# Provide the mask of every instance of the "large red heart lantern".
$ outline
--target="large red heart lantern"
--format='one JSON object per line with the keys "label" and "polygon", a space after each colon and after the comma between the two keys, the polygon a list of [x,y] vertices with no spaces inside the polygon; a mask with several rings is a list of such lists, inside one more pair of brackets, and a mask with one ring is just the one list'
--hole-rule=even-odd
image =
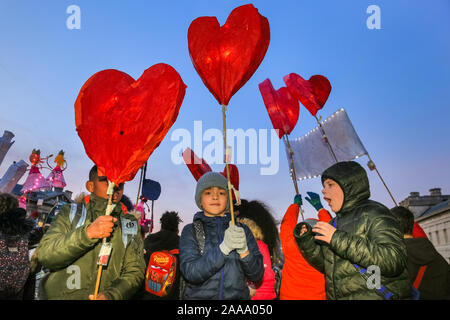
{"label": "large red heart lantern", "polygon": [[196,70],[206,86],[221,105],[228,105],[230,99],[251,77],[262,61],[268,48],[270,40],[270,31],[268,19],[259,14],[257,9],[253,5],[249,4],[233,9],[222,28],[215,17],[201,17],[194,20],[190,25],[188,31],[188,45],[191,59]]}
{"label": "large red heart lantern", "polygon": [[75,119],[77,132],[81,139],[88,157],[98,166],[99,171],[116,184],[132,180],[137,172],[149,158],[155,148],[157,148],[177,118],[180,107],[184,98],[186,86],[175,69],[168,65],[160,63],[148,68],[136,82],[132,77],[120,71],[111,69],[98,72],[88,79],[81,89],[75,103]]}
{"label": "large red heart lantern", "polygon": [[284,81],[287,87],[294,97],[300,101],[309,111],[314,117],[318,110],[322,108],[327,100],[331,91],[331,85],[328,79],[321,75],[314,75],[308,80],[303,79],[302,77],[294,73],[292,73],[284,77]]}
{"label": "large red heart lantern", "polygon": [[299,115],[299,102],[290,94],[289,90],[285,87],[275,90],[270,80],[267,79],[258,85],[274,129],[278,130],[279,139],[285,134],[290,134],[297,123]]}
{"label": "large red heart lantern", "polygon": [[[197,182],[201,177],[204,174],[212,171],[211,167],[208,164],[203,158],[199,158],[189,147],[183,153],[183,158],[186,164],[193,176]],[[237,166],[233,164],[228,164],[230,172],[230,183],[239,191],[239,172]],[[226,172],[226,166],[221,174],[226,178],[227,177]]]}

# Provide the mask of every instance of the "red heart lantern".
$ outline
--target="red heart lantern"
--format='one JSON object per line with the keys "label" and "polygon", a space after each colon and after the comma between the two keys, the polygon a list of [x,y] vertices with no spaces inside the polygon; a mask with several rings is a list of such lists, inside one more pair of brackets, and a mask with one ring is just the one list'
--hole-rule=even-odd
{"label": "red heart lantern", "polygon": [[132,180],[137,172],[149,158],[155,148],[157,148],[175,121],[184,98],[186,86],[175,69],[168,65],[160,63],[148,68],[136,82],[132,77],[120,71],[111,69],[98,72],[86,81],[80,91],[75,103],[75,119],[77,132],[81,139],[88,157],[97,165],[100,172],[107,176],[110,181],[116,184]]}
{"label": "red heart lantern", "polygon": [[221,105],[228,105],[230,99],[251,77],[262,61],[268,48],[270,40],[270,30],[268,20],[263,16],[259,14],[257,9],[253,5],[249,4],[234,9],[229,16],[225,24],[221,28],[216,17],[201,17],[194,20],[190,25],[188,31],[188,45],[191,59],[196,70],[206,86]]}
{"label": "red heart lantern", "polygon": [[182,155],[185,162],[188,168],[194,177],[197,182],[204,173],[212,171],[212,170],[206,161],[203,159],[198,158],[196,154],[189,148],[187,148],[183,153]]}
{"label": "red heart lantern", "polygon": [[258,85],[274,129],[278,130],[279,139],[285,134],[290,134],[297,123],[299,115],[299,102],[290,94],[289,90],[285,87],[275,90],[270,80],[267,79]]}
{"label": "red heart lantern", "polygon": [[314,75],[308,80],[303,79],[302,77],[294,73],[292,73],[284,77],[284,81],[287,87],[293,96],[301,102],[309,111],[314,117],[318,110],[322,108],[327,100],[331,91],[331,85],[327,78],[321,75]]}
{"label": "red heart lantern", "polygon": [[[183,153],[183,158],[186,164],[196,181],[198,181],[201,177],[204,174],[212,171],[211,167],[208,164],[204,159],[200,158],[188,147]],[[239,191],[239,172],[237,166],[233,164],[228,164],[229,169],[230,173],[230,181],[233,186]],[[220,173],[227,179],[226,167],[225,167],[223,172]]]}

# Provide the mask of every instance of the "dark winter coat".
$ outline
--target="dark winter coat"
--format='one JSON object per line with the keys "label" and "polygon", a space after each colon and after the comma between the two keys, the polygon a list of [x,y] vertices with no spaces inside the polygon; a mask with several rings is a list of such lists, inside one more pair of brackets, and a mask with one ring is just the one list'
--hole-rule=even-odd
{"label": "dark winter coat", "polygon": [[166,250],[170,251],[171,250],[179,248],[179,242],[180,238],[175,230],[173,231],[162,229],[158,233],[150,234],[144,239],[145,259],[147,264],[152,253],[157,251]]}
{"label": "dark winter coat", "polygon": [[[0,271],[5,272],[6,269],[9,273],[2,273],[1,280],[6,281],[0,284],[0,300],[23,300],[26,289],[27,280],[30,275],[30,264],[28,258],[29,248],[31,244],[30,235],[32,234],[34,223],[31,219],[26,219],[26,211],[20,208],[16,208],[5,212],[0,212],[0,266],[4,269]],[[16,255],[7,254],[8,246],[16,247],[18,251]],[[23,260],[25,255],[25,261]]]}
{"label": "dark winter coat", "polygon": [[198,212],[194,217],[194,221],[198,219],[202,221],[205,233],[205,246],[203,255],[200,254],[199,247],[194,234],[193,224],[189,224],[183,228],[180,240],[180,265],[182,273],[187,282],[184,299],[222,300],[235,299],[250,299],[247,281],[258,282],[262,279],[264,274],[263,257],[259,250],[258,246],[249,228],[242,224],[236,223],[236,225],[243,227],[245,231],[249,253],[244,259],[240,258],[239,254],[234,250],[227,256],[222,253],[219,247],[223,239],[225,230],[229,227],[230,215],[226,214],[224,217],[206,217],[203,212]]}
{"label": "dark winter coat", "polygon": [[405,240],[408,258],[408,272],[412,283],[416,279],[420,266],[427,266],[427,267],[419,287],[420,295],[420,299],[427,300],[446,300],[450,299],[450,266],[446,261],[436,250],[432,243],[427,238],[414,238]]}
{"label": "dark winter coat", "polygon": [[300,237],[300,230],[303,223],[298,224],[294,230],[294,235],[301,251],[306,260],[320,271],[325,273],[327,299],[385,299],[374,289],[370,289],[366,280],[353,264],[366,268],[370,266],[378,266],[381,274],[381,285],[385,285],[393,295],[393,299],[406,299],[410,298],[411,288],[407,268],[406,248],[403,241],[403,235],[396,220],[385,206],[377,202],[369,200],[370,194],[369,184],[366,172],[357,162],[340,162],[327,169],[322,176],[322,182],[329,178],[337,182],[345,194],[342,207],[330,224],[337,218],[337,229],[333,235],[330,244],[316,242],[310,226],[307,225],[308,231]]}

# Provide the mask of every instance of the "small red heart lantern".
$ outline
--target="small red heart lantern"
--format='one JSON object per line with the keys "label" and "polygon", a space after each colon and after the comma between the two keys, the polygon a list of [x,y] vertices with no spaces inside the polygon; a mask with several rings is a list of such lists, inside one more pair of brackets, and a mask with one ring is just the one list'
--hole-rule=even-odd
{"label": "small red heart lantern", "polygon": [[327,100],[331,91],[331,85],[327,78],[321,75],[314,75],[308,80],[303,79],[302,77],[294,73],[292,73],[284,77],[284,81],[287,87],[293,96],[301,102],[309,111],[314,117],[318,110],[322,109]]}
{"label": "small red heart lantern", "polygon": [[290,94],[289,90],[285,87],[275,90],[270,80],[268,79],[259,84],[259,88],[274,129],[278,130],[278,134],[279,138],[286,134],[290,134],[297,123],[299,115],[299,102]]}

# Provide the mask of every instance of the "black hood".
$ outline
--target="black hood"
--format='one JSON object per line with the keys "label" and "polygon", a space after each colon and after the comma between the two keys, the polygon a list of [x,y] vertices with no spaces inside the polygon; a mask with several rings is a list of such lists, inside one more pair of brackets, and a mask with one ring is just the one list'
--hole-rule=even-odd
{"label": "black hood", "polygon": [[414,238],[410,239],[405,239],[407,250],[408,259],[412,262],[417,265],[426,265],[433,261],[436,257],[438,253],[432,243],[426,238]]}
{"label": "black hood", "polygon": [[331,179],[337,182],[343,191],[344,195],[344,201],[341,210],[337,213],[344,213],[359,203],[369,199],[370,195],[370,187],[366,171],[357,162],[352,161],[338,162],[324,171],[321,177],[322,185],[326,179]]}

